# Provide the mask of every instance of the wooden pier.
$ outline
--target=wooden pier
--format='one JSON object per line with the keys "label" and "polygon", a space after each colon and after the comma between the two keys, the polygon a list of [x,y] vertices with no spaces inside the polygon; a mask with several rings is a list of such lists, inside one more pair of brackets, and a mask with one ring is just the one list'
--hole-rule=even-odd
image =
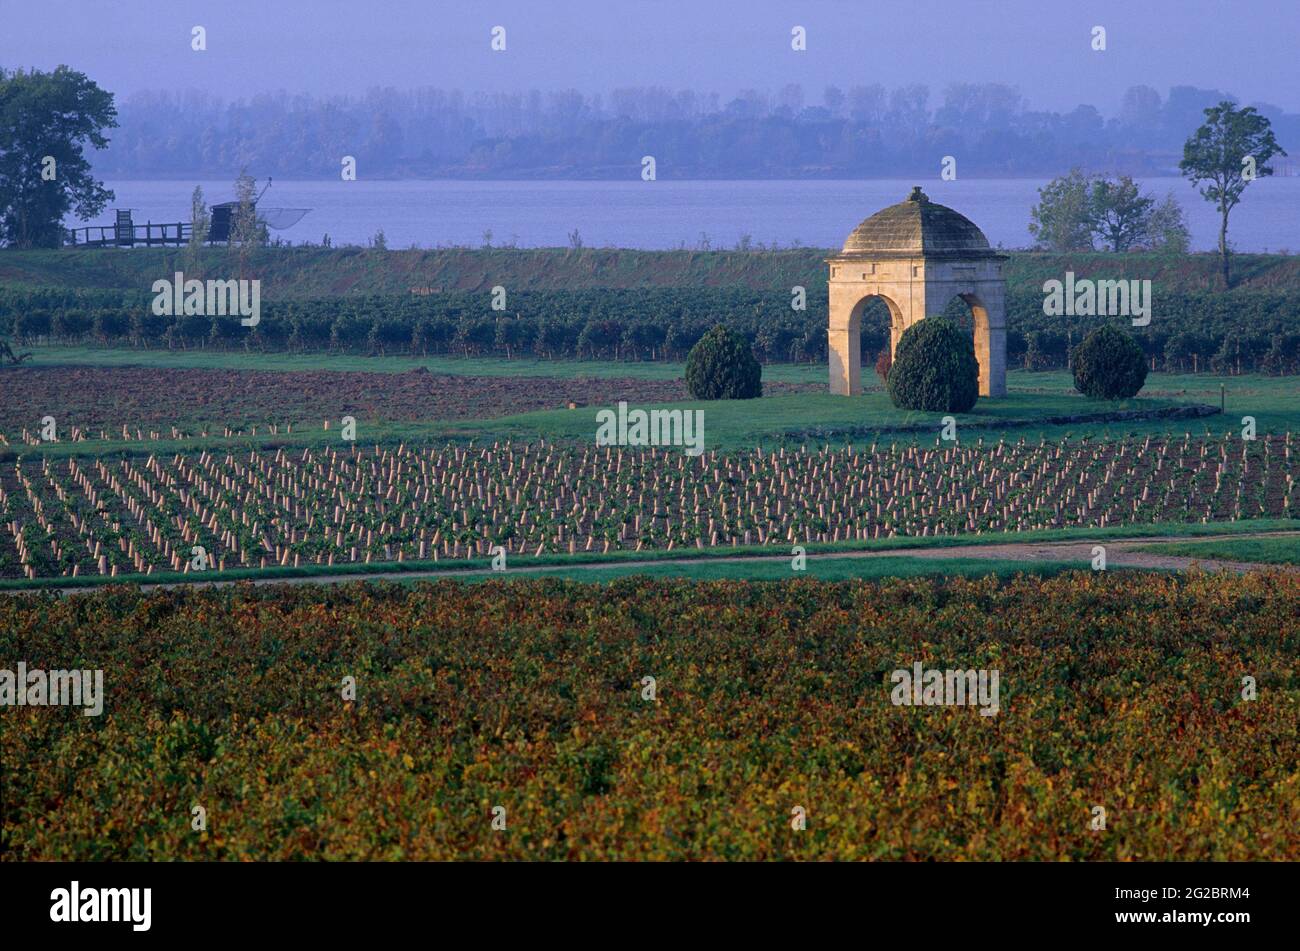
{"label": "wooden pier", "polygon": [[[94,225],[64,230],[63,246],[76,248],[135,247],[174,247],[188,244],[192,235],[192,223],[178,222],[136,224],[132,217],[132,208],[117,208],[113,225]],[[235,218],[240,204],[233,200],[212,205],[205,244],[230,244],[235,232]],[[283,208],[259,209],[256,200],[252,205],[258,229],[273,228],[279,230],[291,227],[312,209],[304,208]]]}
{"label": "wooden pier", "polygon": [[190,222],[134,224],[128,214],[124,217],[119,211],[118,220],[114,225],[90,226],[65,230],[65,247],[128,247],[183,246],[189,242],[192,227]]}

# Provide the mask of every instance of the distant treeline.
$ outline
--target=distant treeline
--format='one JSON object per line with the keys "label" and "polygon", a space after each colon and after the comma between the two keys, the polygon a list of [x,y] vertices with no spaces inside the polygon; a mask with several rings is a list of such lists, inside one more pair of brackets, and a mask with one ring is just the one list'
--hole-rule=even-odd
{"label": "distant treeline", "polygon": [[[361,177],[638,178],[643,155],[654,155],[659,178],[833,178],[938,173],[942,156],[956,156],[960,175],[1053,175],[1077,166],[1134,174],[1166,173],[1176,165],[1185,139],[1203,122],[1202,109],[1234,96],[1219,90],[1177,85],[1164,96],[1148,85],[1129,88],[1117,116],[1105,119],[1094,105],[1081,105],[1066,113],[1031,110],[1017,88],[993,83],[957,83],[936,94],[920,83],[890,90],[878,84],[807,91],[795,83],[771,92],[748,89],[729,99],[655,87],[614,90],[609,96],[585,96],[575,91],[478,94],[443,89],[372,90],[363,97],[322,99],[281,93],[228,102],[196,93],[144,92],[118,101],[120,127],[112,132],[110,148],[93,159],[98,175],[156,177],[199,174],[230,178],[243,166],[259,177],[338,177],[342,156],[355,156]],[[1300,117],[1266,103],[1255,103],[1285,145],[1300,141]]]}
{"label": "distant treeline", "polygon": [[[492,311],[485,293],[472,292],[262,301],[260,322],[254,329],[241,326],[238,317],[155,316],[151,295],[109,290],[0,289],[0,331],[19,345],[48,342],[179,349],[202,348],[341,352],[378,355],[407,354],[626,360],[681,360],[704,332],[721,322],[745,335],[763,362],[822,362],[827,352],[825,286],[809,288],[805,311],[793,311],[790,296],[746,288],[671,288],[521,291],[510,294],[505,311]],[[1142,346],[1155,367],[1178,371],[1300,373],[1300,295],[1262,291],[1162,293],[1151,324],[1140,329],[1121,322]],[[1011,365],[1035,370],[1067,367],[1069,350],[1104,318],[1044,316],[1042,294],[1013,289],[1008,295],[1008,355]],[[888,315],[877,301],[863,319],[862,352],[868,362],[888,344]],[[964,303],[954,298],[948,314],[968,326],[972,318]]]}

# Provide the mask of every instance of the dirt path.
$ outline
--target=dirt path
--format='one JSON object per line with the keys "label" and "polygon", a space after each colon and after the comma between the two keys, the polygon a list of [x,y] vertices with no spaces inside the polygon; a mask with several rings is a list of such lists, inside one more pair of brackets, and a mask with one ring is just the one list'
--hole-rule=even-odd
{"label": "dirt path", "polygon": [[1187,570],[1195,564],[1208,571],[1252,572],[1276,568],[1287,570],[1300,570],[1300,566],[1276,565],[1264,563],[1203,559],[1135,550],[1149,545],[1170,542],[1214,541],[1300,534],[1296,532],[1202,536],[1194,538],[1171,536],[1078,542],[1009,543],[944,549],[925,549],[904,553],[923,558],[966,557],[1036,561],[1079,561],[1091,565],[1094,546],[1101,544],[1105,549],[1107,566],[1180,570]]}
{"label": "dirt path", "polygon": [[[1162,536],[1104,539],[1100,541],[1008,542],[928,548],[813,553],[810,558],[863,558],[911,557],[938,560],[966,558],[1036,562],[1078,562],[1081,567],[1091,564],[1095,544],[1104,545],[1108,567],[1185,570],[1195,565],[1206,571],[1255,572],[1266,570],[1300,571],[1300,566],[1190,558],[1134,550],[1141,547],[1158,543],[1300,536],[1298,531],[1195,536]],[[360,573],[265,579],[169,583],[140,585],[142,590],[251,584],[321,584],[354,581],[441,579],[494,574],[488,569],[454,569],[445,571]],[[785,551],[778,555],[732,556],[706,559],[669,557],[634,562],[614,560],[583,564],[507,567],[501,574],[578,572],[612,567],[734,562],[787,561],[791,556]],[[65,596],[94,589],[82,587],[60,589]]]}

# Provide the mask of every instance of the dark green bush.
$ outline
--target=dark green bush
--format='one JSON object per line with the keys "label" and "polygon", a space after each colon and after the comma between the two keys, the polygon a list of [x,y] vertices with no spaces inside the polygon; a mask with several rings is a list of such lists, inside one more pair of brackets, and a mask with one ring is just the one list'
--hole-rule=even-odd
{"label": "dark green bush", "polygon": [[891,400],[899,408],[937,412],[967,412],[974,406],[979,394],[979,370],[971,336],[951,321],[940,317],[927,317],[905,330],[899,341],[886,383]]}
{"label": "dark green bush", "polygon": [[724,326],[718,325],[706,333],[691,349],[686,362],[685,375],[688,392],[693,399],[709,400],[724,399],[746,399],[760,397],[762,392],[761,367],[744,337]]}
{"label": "dark green bush", "polygon": [[1093,399],[1126,399],[1135,396],[1144,384],[1147,372],[1146,359],[1142,349],[1130,335],[1112,326],[1102,326],[1089,334],[1071,353],[1075,389]]}

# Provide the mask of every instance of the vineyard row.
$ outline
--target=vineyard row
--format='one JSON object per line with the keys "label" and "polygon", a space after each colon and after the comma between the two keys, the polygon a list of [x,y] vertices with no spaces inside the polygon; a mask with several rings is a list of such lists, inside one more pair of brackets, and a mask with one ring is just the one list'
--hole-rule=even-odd
{"label": "vineyard row", "polygon": [[0,575],[28,578],[299,565],[484,557],[499,545],[512,555],[803,543],[1160,522],[1197,522],[1296,516],[1300,503],[1294,473],[1300,438],[1290,432],[1257,440],[1149,437],[1092,443],[1000,442],[992,446],[825,448],[684,455],[679,451],[510,442],[471,446],[322,449],[178,454],[169,459],[17,462],[0,472]]}
{"label": "vineyard row", "polygon": [[[764,363],[826,360],[826,290],[809,288],[803,310],[793,310],[790,289],[770,293],[732,288],[650,290],[530,291],[505,295],[501,310],[494,310],[488,293],[447,292],[428,296],[329,298],[263,302],[258,326],[245,328],[236,316],[154,316],[146,299],[115,292],[0,291],[0,334],[11,335],[21,344],[48,342],[176,349],[200,347],[377,354],[407,354],[633,360],[681,360],[707,329],[723,322],[747,337]],[[1121,322],[1142,346],[1153,367],[1175,371],[1300,373],[1300,296],[1247,291],[1237,294],[1182,293],[1156,296],[1152,325],[1140,329]],[[1107,318],[1044,316],[1042,294],[1020,291],[1008,295],[1008,355],[1011,365],[1033,370],[1066,367],[1070,348]],[[888,342],[888,314],[882,302],[873,301],[863,316],[862,351],[871,360]],[[946,314],[969,326],[970,310],[955,297]]]}

